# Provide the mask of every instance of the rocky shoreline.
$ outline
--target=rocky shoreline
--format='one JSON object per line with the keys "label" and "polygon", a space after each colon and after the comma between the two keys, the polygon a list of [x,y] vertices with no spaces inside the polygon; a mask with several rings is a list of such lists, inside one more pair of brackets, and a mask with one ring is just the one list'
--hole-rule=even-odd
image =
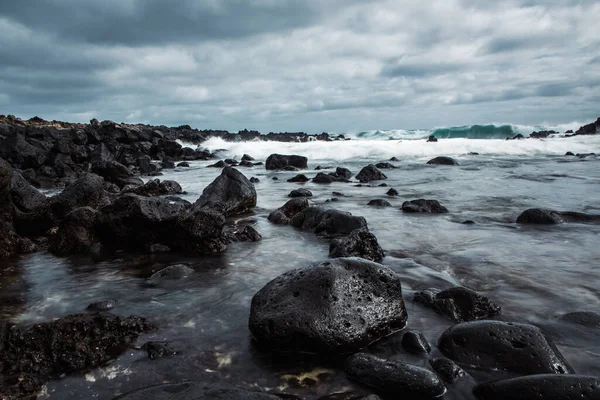
{"label": "rocky shoreline", "polygon": [[[436,398],[444,395],[448,386],[468,375],[462,370],[494,370],[509,373],[512,379],[478,383],[473,392],[477,399],[528,398],[526,393],[544,393],[544,398],[600,399],[600,378],[578,376],[548,336],[536,326],[501,319],[501,307],[492,300],[464,287],[422,290],[411,299],[454,322],[441,336],[436,346],[446,358],[430,358],[431,346],[419,332],[411,331],[400,276],[380,263],[385,255],[365,218],[331,208],[310,205],[310,192],[292,191],[292,199],[268,216],[272,223],[286,225],[330,240],[330,260],[287,272],[268,283],[253,297],[248,327],[258,347],[269,353],[327,356],[354,381],[378,394],[332,395],[322,399],[377,399],[402,395],[407,398]],[[226,220],[252,210],[258,202],[254,183],[235,167],[252,168],[261,164],[247,154],[240,164],[235,160],[222,160],[222,172],[193,204],[178,197],[184,190],[176,181],[153,179],[144,184],[138,175],[159,176],[161,169],[173,168],[177,162],[217,159],[212,152],[182,147],[176,140],[200,142],[211,136],[231,140],[254,140],[258,132],[194,131],[187,126],[176,128],[116,124],[110,121],[77,124],[0,116],[0,258],[10,259],[19,255],[46,250],[58,256],[85,255],[101,261],[121,252],[208,255],[223,252],[234,241],[259,241],[261,234],[246,224],[232,231]],[[67,374],[85,372],[119,356],[143,332],[161,328],[139,316],[121,318],[105,312],[111,307],[90,307],[95,313],[70,316],[22,330],[0,320],[0,398],[33,398],[45,381]],[[122,399],[157,398],[177,389],[190,398],[299,398],[289,394],[253,392],[246,389],[195,383],[170,383],[123,394]],[[369,353],[370,344],[401,331],[404,350],[428,359],[431,369],[381,358]],[[331,173],[318,172],[311,181],[322,184],[341,182],[376,185],[387,177],[381,170],[395,167],[391,163],[364,166],[357,175],[342,167]],[[516,224],[599,223],[600,216],[580,212],[527,209],[516,219]],[[274,154],[263,161],[266,170],[287,171],[307,169],[306,157]],[[403,213],[447,214],[448,209],[434,199],[415,199],[402,204]],[[185,275],[186,266],[173,266],[155,276],[157,280]],[[427,164],[451,167],[459,164],[449,157],[436,157]],[[277,139],[288,141],[308,141],[307,134],[288,134]],[[48,197],[38,189],[65,188],[59,195]],[[600,318],[591,312],[582,317],[586,321]],[[312,179],[298,175],[290,183]],[[315,140],[331,140],[325,133]]]}

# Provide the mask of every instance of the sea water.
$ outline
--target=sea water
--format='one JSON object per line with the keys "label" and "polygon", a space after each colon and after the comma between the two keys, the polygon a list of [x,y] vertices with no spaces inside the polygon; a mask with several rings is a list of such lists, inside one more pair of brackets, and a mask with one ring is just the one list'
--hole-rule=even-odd
{"label": "sea water", "polygon": [[[328,241],[287,226],[276,226],[266,220],[269,212],[285,203],[291,190],[304,187],[314,193],[310,204],[335,208],[363,216],[387,254],[383,262],[400,274],[409,317],[408,328],[423,332],[433,345],[435,355],[440,355],[435,345],[439,336],[452,322],[411,301],[415,290],[463,285],[484,294],[502,306],[501,320],[538,324],[551,338],[579,374],[600,375],[600,331],[560,322],[557,317],[570,311],[598,311],[600,307],[600,226],[581,224],[546,226],[524,226],[514,223],[519,213],[530,207],[600,213],[600,158],[565,157],[565,152],[581,153],[600,152],[600,136],[519,140],[454,138],[428,144],[424,139],[358,138],[349,141],[290,143],[268,142],[226,142],[215,138],[201,144],[225,159],[249,154],[261,162],[272,153],[305,155],[309,159],[307,170],[296,172],[267,171],[264,166],[238,169],[248,177],[258,177],[256,210],[228,221],[231,228],[252,224],[264,237],[259,243],[233,243],[224,254],[202,257],[163,255],[124,255],[98,264],[84,257],[59,258],[40,252],[0,266],[1,313],[22,326],[83,311],[92,300],[117,299],[116,315],[144,315],[159,325],[161,329],[138,339],[138,346],[148,340],[167,340],[179,355],[152,361],[141,351],[132,349],[110,364],[80,376],[70,376],[48,383],[43,397],[54,399],[109,399],[118,394],[152,384],[184,380],[223,381],[232,384],[297,394],[311,400],[332,392],[357,389],[339,369],[289,357],[289,362],[278,361],[254,348],[247,326],[251,298],[266,282],[291,269],[320,262],[328,258]],[[355,174],[368,164],[387,160],[396,156],[395,169],[383,170],[389,179],[358,188],[357,183],[303,184],[286,182],[299,172],[313,178],[317,165],[329,172],[338,167],[347,167]],[[161,178],[177,180],[188,194],[181,196],[193,203],[221,170],[206,167],[215,161],[198,161],[185,168],[166,170]],[[186,279],[149,287],[144,280],[164,265],[187,262],[197,271]],[[374,345],[374,353],[427,367],[426,358],[406,354],[399,345],[401,335],[395,335]],[[439,200],[450,212],[443,215],[407,215],[400,210],[401,202],[422,198]],[[471,399],[472,377],[448,388],[447,399]],[[437,155],[453,156],[460,166],[429,166],[425,162]],[[393,207],[375,208],[366,205],[371,199],[387,199]],[[496,379],[497,372],[471,372],[479,379]],[[392,198],[385,193],[394,187],[400,194]],[[460,224],[467,219],[476,222],[471,225]]]}

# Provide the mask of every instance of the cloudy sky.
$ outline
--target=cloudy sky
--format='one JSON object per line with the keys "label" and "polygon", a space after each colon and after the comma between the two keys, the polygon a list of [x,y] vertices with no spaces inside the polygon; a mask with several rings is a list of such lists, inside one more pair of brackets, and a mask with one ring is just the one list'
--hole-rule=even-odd
{"label": "cloudy sky", "polygon": [[0,114],[13,114],[25,118],[37,115],[45,118],[84,122],[92,118],[171,125],[188,124],[199,128],[256,129],[263,131],[352,131],[372,129],[423,128],[497,122],[526,124],[588,122],[600,116],[600,3],[594,0],[426,0],[145,0],[8,0],[0,2]]}

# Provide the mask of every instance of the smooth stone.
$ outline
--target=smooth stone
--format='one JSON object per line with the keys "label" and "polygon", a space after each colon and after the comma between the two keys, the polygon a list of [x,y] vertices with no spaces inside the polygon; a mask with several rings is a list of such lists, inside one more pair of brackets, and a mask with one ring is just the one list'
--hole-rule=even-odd
{"label": "smooth stone", "polygon": [[380,264],[358,258],[337,258],[307,267],[292,270],[281,275],[264,286],[252,299],[249,327],[255,339],[272,350],[332,354],[344,354],[358,351],[371,343],[403,328],[406,324],[407,316],[402,294],[400,277],[390,269]]}
{"label": "smooth stone", "polygon": [[391,361],[379,358],[368,354],[360,353],[352,356],[347,360],[345,370],[349,378],[367,386],[372,387],[382,393],[393,395],[397,398],[407,398],[430,399],[441,397],[445,394],[446,390],[444,383],[440,380],[436,374],[426,369],[408,364],[401,361]]}
{"label": "smooth stone", "polygon": [[256,159],[251,156],[247,154],[243,154],[242,159],[242,161],[256,161],[254,160]]}
{"label": "smooth stone", "polygon": [[148,279],[149,283],[156,284],[162,281],[167,280],[175,280],[184,278],[194,273],[194,269],[184,264],[176,264],[164,268],[156,272]]}
{"label": "smooth stone", "polygon": [[565,211],[558,211],[534,208],[526,210],[518,216],[516,222],[522,224],[541,224],[545,225],[554,224],[559,224],[564,222],[581,223],[596,223],[600,222],[600,215],[589,214],[577,212]]}
{"label": "smooth stone", "polygon": [[297,189],[292,191],[291,191],[288,197],[294,198],[301,197],[311,197],[313,196],[312,192],[306,189]]}
{"label": "smooth stone", "polygon": [[389,196],[397,196],[399,193],[396,189],[392,188],[390,189],[385,193]]}
{"label": "smooth stone", "polygon": [[183,167],[187,168],[191,166],[190,165],[188,162],[181,162],[177,164],[177,167]]}
{"label": "smooth stone", "polygon": [[415,331],[408,331],[403,334],[401,342],[402,345],[407,352],[415,354],[427,354],[431,352],[431,347],[427,339],[421,332]]}
{"label": "smooth stone", "polygon": [[290,155],[272,154],[267,158],[265,162],[265,166],[267,170],[275,170],[284,169],[287,167],[291,167],[299,169],[306,169],[308,160],[306,157],[295,155]]}
{"label": "smooth stone", "polygon": [[309,178],[302,174],[299,174],[292,178],[287,180],[287,182],[293,183],[300,182],[298,183],[303,183],[309,181]]}
{"label": "smooth stone", "polygon": [[465,371],[452,361],[448,359],[442,358],[438,358],[429,360],[430,365],[441,378],[446,382],[452,384],[462,377],[466,375]]}
{"label": "smooth stone", "polygon": [[255,183],[259,183],[260,181],[259,179],[255,177],[251,177],[249,181],[254,184]]}
{"label": "smooth stone", "polygon": [[369,200],[368,206],[386,207],[390,207],[392,206],[390,203],[385,200],[379,199],[375,199],[370,201]]}
{"label": "smooth stone", "polygon": [[591,328],[600,328],[600,314],[594,312],[580,311],[578,312],[573,312],[565,314],[560,317],[560,320],[575,324],[580,325]]}
{"label": "smooth stone", "polygon": [[585,400],[600,400],[600,378],[596,377],[576,375],[567,375],[545,374],[515,378],[480,384],[474,388],[473,393],[478,400],[503,400],[507,399],[516,400],[529,400],[533,399],[554,400],[572,400],[576,399]]}
{"label": "smooth stone", "polygon": [[558,374],[566,374],[573,373],[573,370],[568,364],[553,343],[538,327],[526,324],[495,321],[476,321],[457,324],[450,327],[441,336],[438,343],[438,347],[444,355],[456,362],[472,366],[475,368],[488,370],[492,369],[528,375],[551,373]]}
{"label": "smooth stone", "polygon": [[427,164],[432,165],[459,165],[457,161],[452,158],[444,156],[439,156],[441,157],[436,157],[428,161]]}

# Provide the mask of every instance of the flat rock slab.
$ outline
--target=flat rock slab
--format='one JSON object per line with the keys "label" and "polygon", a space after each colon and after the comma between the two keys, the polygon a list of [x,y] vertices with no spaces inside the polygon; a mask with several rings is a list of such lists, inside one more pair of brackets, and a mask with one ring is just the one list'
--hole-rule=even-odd
{"label": "flat rock slab", "polygon": [[567,400],[571,399],[592,400],[600,400],[600,378],[575,375],[566,375],[546,374],[544,375],[538,375],[522,377],[482,384],[474,388],[474,395],[481,400],[502,400],[506,399],[517,400],[544,399],[542,400]]}
{"label": "flat rock slab", "polygon": [[401,329],[406,325],[407,315],[402,295],[400,277],[390,269],[379,264],[358,258],[339,258],[308,267],[292,270],[271,281],[256,294],[252,301],[249,325],[250,330],[257,341],[276,351],[320,352],[338,354],[354,352],[381,338]]}
{"label": "flat rock slab", "polygon": [[573,371],[551,341],[540,329],[533,325],[495,321],[475,321],[455,325],[446,330],[439,339],[438,347],[445,355],[454,361],[481,369],[498,370],[530,375],[547,373],[562,374],[572,373]]}
{"label": "flat rock slab", "polygon": [[440,380],[436,374],[424,368],[410,365],[400,361],[390,361],[367,354],[356,354],[348,359],[345,370],[349,378],[367,386],[375,388],[376,390],[386,394],[392,394],[398,398],[404,398],[431,399],[443,396],[446,391],[444,383]]}

